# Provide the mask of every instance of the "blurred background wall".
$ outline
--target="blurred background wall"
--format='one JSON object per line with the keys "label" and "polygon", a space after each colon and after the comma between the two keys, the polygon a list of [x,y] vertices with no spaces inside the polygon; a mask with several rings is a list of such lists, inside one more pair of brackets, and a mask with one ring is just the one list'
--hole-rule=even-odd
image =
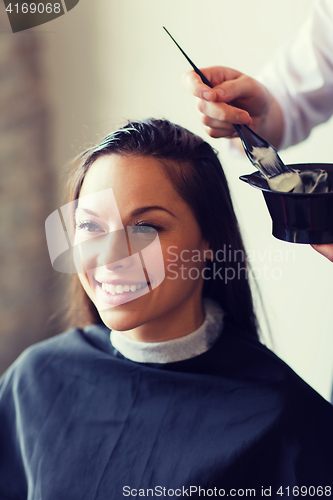
{"label": "blurred background wall", "polygon": [[[313,0],[206,0],[172,0],[157,2],[153,0],[81,0],[73,10],[48,24],[12,35],[3,6],[0,2],[0,86],[1,234],[0,371],[4,370],[27,345],[61,331],[63,314],[50,318],[61,307],[68,279],[53,271],[48,258],[43,224],[47,216],[64,202],[65,163],[79,152],[130,119],[150,116],[167,118],[204,136],[193,102],[180,83],[180,77],[190,66],[161,28],[165,25],[199,67],[214,65],[230,66],[253,76],[281,44],[289,41],[310,10]],[[261,194],[238,180],[239,175],[251,172],[253,168],[245,157],[233,155],[223,141],[204,137],[218,150],[229,181],[235,205],[256,279],[261,291],[272,332],[272,341],[267,341],[300,375],[327,398],[330,394],[333,368],[333,294],[332,265],[308,246],[284,243],[271,237],[271,223]],[[308,161],[333,162],[332,134],[333,125],[331,121],[316,129],[305,143],[280,153],[286,163]],[[261,315],[267,339],[267,328]]]}
{"label": "blurred background wall", "polygon": [[53,188],[57,176],[52,156],[53,145],[52,136],[52,114],[43,80],[44,69],[41,63],[42,42],[37,36],[26,34],[16,36],[6,33],[7,21],[4,10],[0,11],[0,170],[1,174],[0,185],[1,220],[0,229],[1,244],[0,249],[1,294],[0,301],[0,367],[1,371],[17,356],[24,347],[52,333],[52,325],[45,329],[46,321],[53,311],[55,300],[55,289],[52,284],[52,272],[48,263],[47,252],[44,242],[44,220],[55,201],[55,192]]}

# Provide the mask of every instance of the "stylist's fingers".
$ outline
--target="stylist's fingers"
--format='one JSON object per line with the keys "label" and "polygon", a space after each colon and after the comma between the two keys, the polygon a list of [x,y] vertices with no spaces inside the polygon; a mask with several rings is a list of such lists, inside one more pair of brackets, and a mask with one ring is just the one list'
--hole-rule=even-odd
{"label": "stylist's fingers", "polygon": [[235,132],[232,124],[245,124],[257,130],[266,115],[269,108],[270,99],[270,95],[265,87],[257,81],[233,69],[218,66],[201,70],[207,79],[214,85],[213,90],[203,83],[200,77],[194,71],[190,71],[183,75],[182,82],[185,87],[190,93],[196,97],[196,106],[201,115],[201,120],[206,130],[211,137],[233,137]]}
{"label": "stylist's fingers", "polygon": [[315,250],[324,256],[332,262],[333,262],[333,244],[324,244],[322,245],[311,245]]}
{"label": "stylist's fingers", "polygon": [[184,87],[193,95],[198,98],[213,101],[215,100],[217,96],[216,92],[209,87],[203,83],[199,75],[193,71],[189,71],[183,75],[181,81]]}
{"label": "stylist's fingers", "polygon": [[245,75],[241,75],[234,80],[227,80],[215,87],[214,89],[217,95],[217,100],[221,102],[229,102],[236,101],[239,103],[244,103],[244,109],[246,109],[246,102],[248,106],[253,100],[260,100],[264,101],[266,97],[265,87],[255,80]]}
{"label": "stylist's fingers", "polygon": [[230,138],[238,136],[232,123],[222,122],[218,120],[211,119],[208,117],[200,113],[200,118],[205,130],[210,137],[217,138]]}
{"label": "stylist's fingers", "polygon": [[225,131],[228,135],[234,132],[235,130],[233,124],[225,122],[222,122],[218,120],[214,120],[210,119],[204,115],[201,115],[201,121],[205,128],[216,129],[220,130],[224,137],[223,131],[224,132]]}
{"label": "stylist's fingers", "polygon": [[210,101],[217,100],[221,102],[229,102],[236,99],[244,99],[251,98],[255,95],[260,94],[263,90],[263,86],[257,81],[250,77],[230,68],[221,67],[217,67],[205,68],[201,70],[202,72],[210,82],[214,88],[211,89],[203,83],[200,76],[192,70],[186,73],[182,77],[182,83],[187,90],[194,96]]}
{"label": "stylist's fingers", "polygon": [[206,132],[210,137],[215,138],[226,138],[230,139],[231,138],[238,137],[238,135],[236,132],[234,127],[230,125],[231,126],[225,127],[217,127],[211,128],[213,127],[204,126],[204,128]]}
{"label": "stylist's fingers", "polygon": [[227,80],[232,80],[240,77],[242,74],[235,70],[219,66],[215,67],[205,68],[201,70],[201,71],[210,82],[215,89],[212,89],[203,83],[200,76],[194,71],[189,71],[183,75],[181,81],[184,87],[194,96],[210,101],[223,99],[225,94],[224,89],[217,87]]}
{"label": "stylist's fingers", "polygon": [[196,103],[198,111],[201,113],[202,120],[204,125],[211,126],[221,126],[221,124],[251,124],[251,118],[249,113],[239,108],[226,104],[227,103],[208,102],[198,98]]}
{"label": "stylist's fingers", "polygon": [[204,128],[208,135],[214,138],[222,138],[220,137],[229,138],[234,137],[236,133],[235,128],[232,123],[222,122],[218,120],[211,119],[204,115],[200,113],[201,119],[202,125],[203,123]]}

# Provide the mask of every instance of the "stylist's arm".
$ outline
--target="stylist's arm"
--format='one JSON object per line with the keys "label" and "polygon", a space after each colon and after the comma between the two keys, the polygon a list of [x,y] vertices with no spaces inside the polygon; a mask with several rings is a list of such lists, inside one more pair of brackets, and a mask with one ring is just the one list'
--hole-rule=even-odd
{"label": "stylist's arm", "polygon": [[277,148],[281,142],[283,131],[283,116],[279,104],[266,87],[256,80],[230,68],[216,66],[201,70],[212,84],[214,89],[209,88],[193,70],[183,74],[182,83],[189,92],[196,97],[196,104],[206,131],[211,137],[218,138],[223,137],[230,138],[236,136],[233,124],[247,124]]}

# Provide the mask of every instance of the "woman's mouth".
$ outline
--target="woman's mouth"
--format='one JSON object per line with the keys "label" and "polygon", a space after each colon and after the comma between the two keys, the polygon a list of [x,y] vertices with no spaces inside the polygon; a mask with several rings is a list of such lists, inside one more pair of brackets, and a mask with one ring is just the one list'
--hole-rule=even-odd
{"label": "woman's mouth", "polygon": [[98,309],[103,310],[105,307],[116,306],[129,302],[142,296],[149,293],[149,282],[145,282],[132,284],[129,281],[125,284],[112,284],[104,282],[94,281],[97,286],[95,289],[96,298],[98,303]]}
{"label": "woman's mouth", "polygon": [[146,283],[121,285],[119,284],[115,285],[113,284],[101,283],[101,286],[102,290],[112,295],[119,295],[119,294],[135,292],[149,285],[146,281]]}

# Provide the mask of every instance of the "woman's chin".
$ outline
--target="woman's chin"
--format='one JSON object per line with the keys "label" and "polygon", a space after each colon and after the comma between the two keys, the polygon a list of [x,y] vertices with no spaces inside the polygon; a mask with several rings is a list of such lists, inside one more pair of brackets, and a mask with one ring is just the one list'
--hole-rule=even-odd
{"label": "woman's chin", "polygon": [[112,330],[121,331],[126,331],[131,330],[141,325],[144,322],[139,320],[139,318],[135,318],[134,315],[127,312],[121,311],[117,311],[113,308],[107,310],[99,311],[100,316],[103,322],[106,326]]}

